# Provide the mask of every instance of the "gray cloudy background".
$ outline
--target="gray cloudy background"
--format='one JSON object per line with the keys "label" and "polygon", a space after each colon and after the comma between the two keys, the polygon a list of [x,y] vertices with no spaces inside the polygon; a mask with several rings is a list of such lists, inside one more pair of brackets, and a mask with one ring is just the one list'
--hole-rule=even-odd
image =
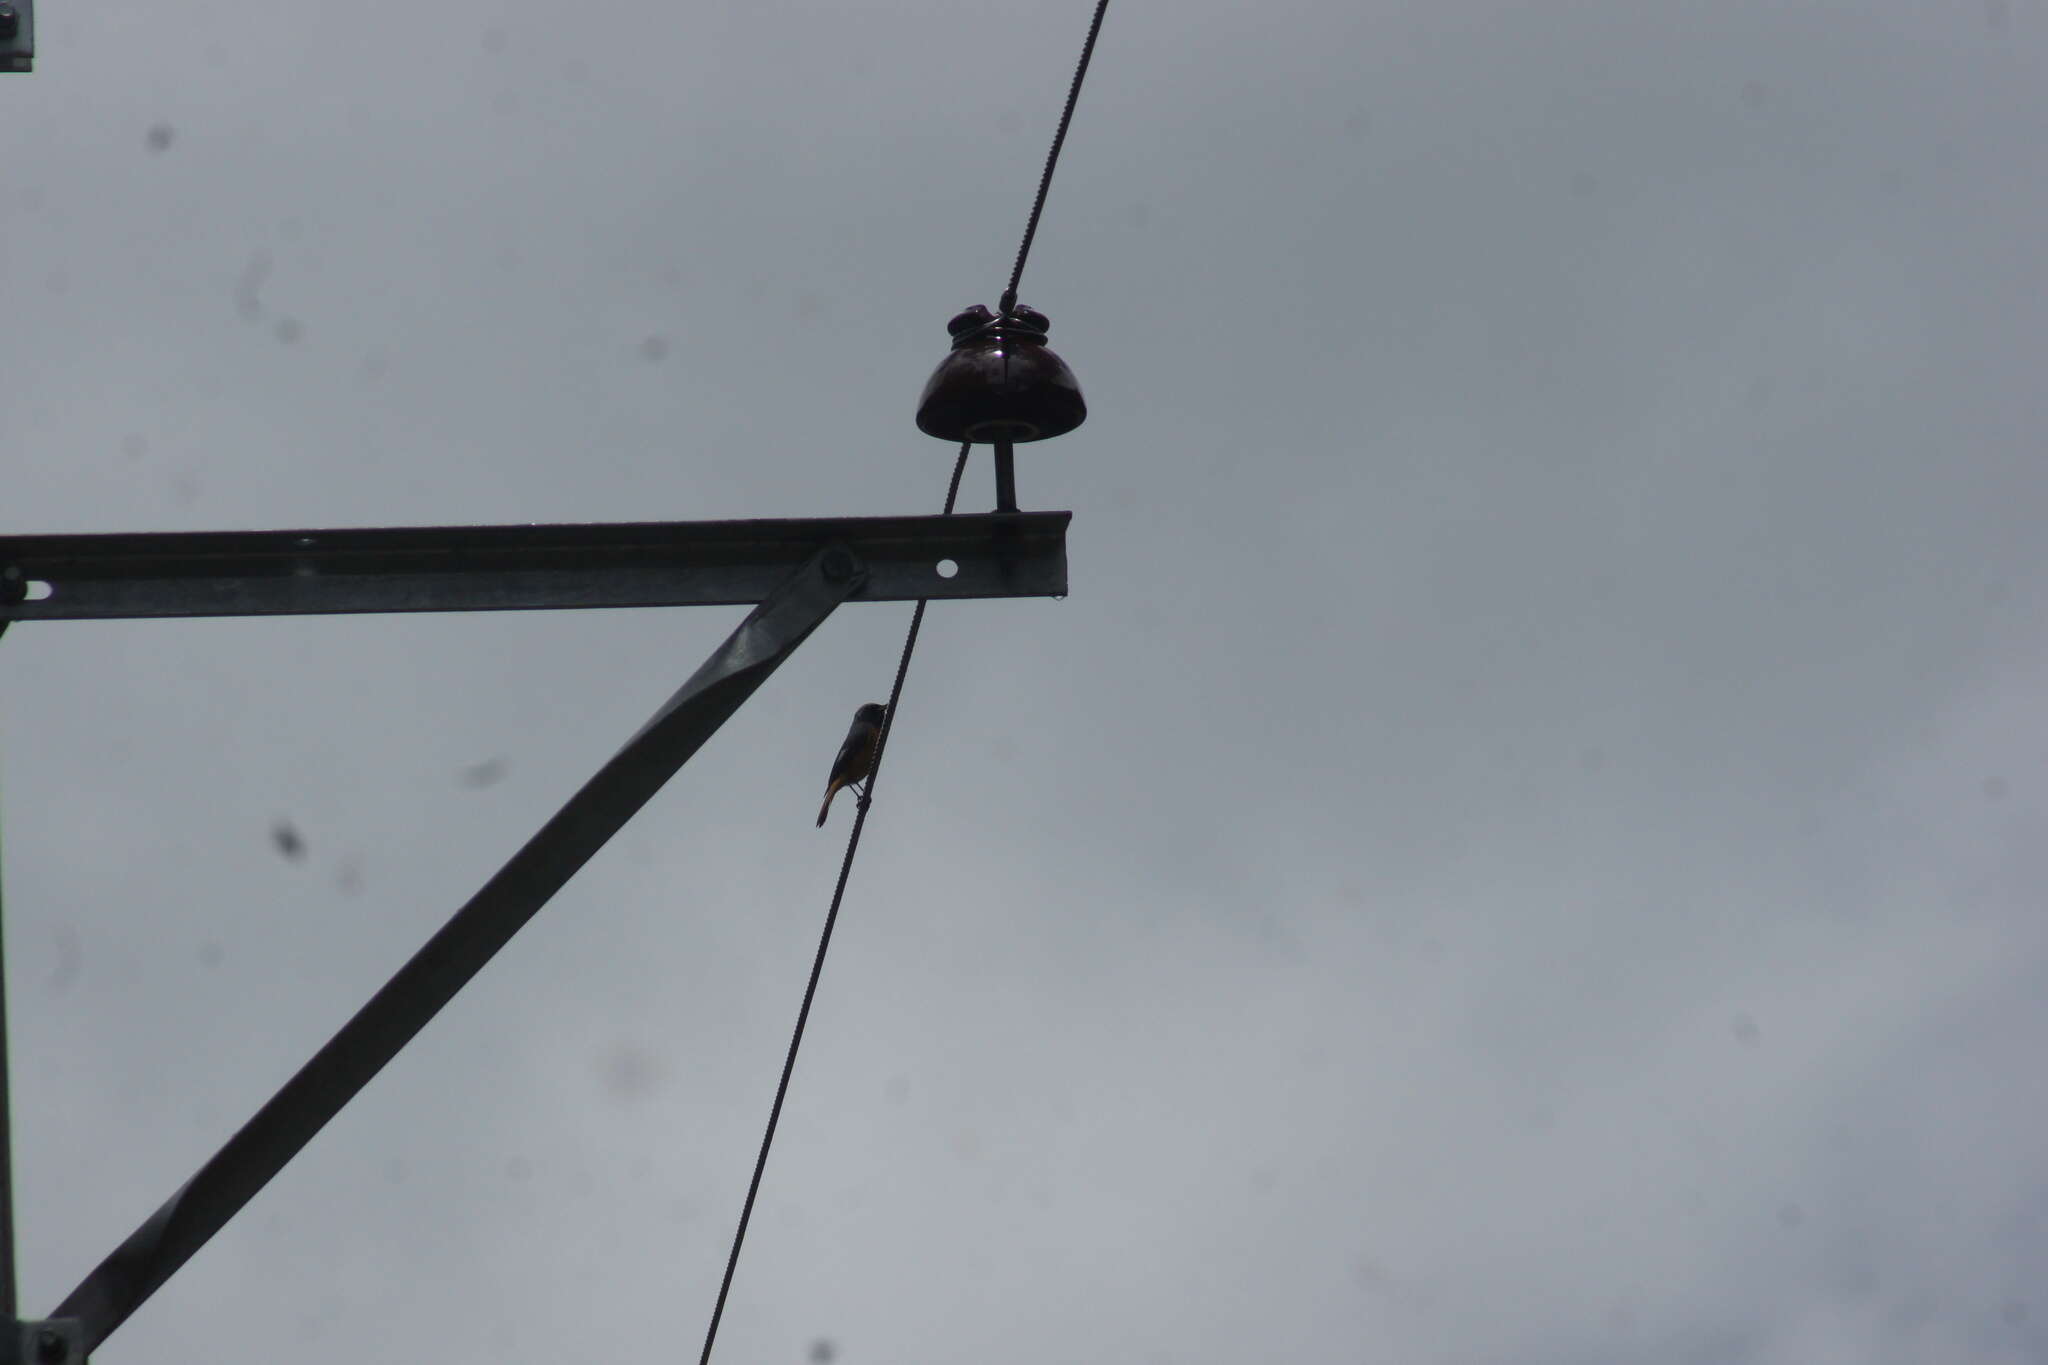
{"label": "gray cloudy background", "polygon": [[[1019,454],[1025,505],[1074,509],[1071,599],[934,607],[719,1347],[727,1362],[1693,1362],[1987,1365],[2048,1359],[2048,840],[2048,544],[2041,535],[2048,310],[2048,6],[2042,0],[1119,4],[1113,6],[1025,285],[1093,403],[1078,434]],[[951,311],[1000,290],[1088,5],[442,1],[413,7],[41,0],[39,72],[0,80],[1,533],[891,513],[937,510],[951,450],[910,425]],[[8,959],[25,1311],[43,1313],[194,1168],[675,688],[739,610],[20,625],[0,643]],[[694,1360],[851,811],[810,826],[824,767],[855,703],[885,694],[908,607],[845,608],[362,1098],[99,1354],[117,1362]],[[984,454],[962,504],[991,504]]]}

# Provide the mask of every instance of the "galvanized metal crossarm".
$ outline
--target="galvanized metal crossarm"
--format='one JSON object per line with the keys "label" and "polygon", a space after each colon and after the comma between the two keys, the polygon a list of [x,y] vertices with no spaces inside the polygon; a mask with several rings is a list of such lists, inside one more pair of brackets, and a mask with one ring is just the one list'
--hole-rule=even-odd
{"label": "galvanized metal crossarm", "polygon": [[1050,511],[966,515],[546,525],[0,536],[0,623],[37,620],[714,605],[757,603],[821,547],[836,542],[867,565],[868,579],[856,601],[1062,596],[1067,592],[1065,534],[1071,513]]}

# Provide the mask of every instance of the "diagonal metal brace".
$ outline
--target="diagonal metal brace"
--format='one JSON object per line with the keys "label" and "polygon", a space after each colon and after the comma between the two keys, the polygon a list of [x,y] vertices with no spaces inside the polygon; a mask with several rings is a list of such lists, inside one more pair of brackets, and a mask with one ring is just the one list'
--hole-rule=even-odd
{"label": "diagonal metal brace", "polygon": [[84,1279],[52,1316],[80,1321],[85,1351],[94,1350],[307,1144],[706,741],[829,614],[867,582],[867,566],[842,544],[819,551],[753,611],[654,717],[547,822],[307,1064],[166,1203]]}

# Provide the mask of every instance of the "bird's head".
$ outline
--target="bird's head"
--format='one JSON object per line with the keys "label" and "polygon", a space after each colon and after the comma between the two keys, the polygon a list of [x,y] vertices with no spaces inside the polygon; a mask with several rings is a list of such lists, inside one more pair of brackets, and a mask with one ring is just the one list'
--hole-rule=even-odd
{"label": "bird's head", "polygon": [[859,707],[856,713],[855,720],[879,726],[882,722],[886,714],[886,708],[883,704],[875,703],[868,703]]}

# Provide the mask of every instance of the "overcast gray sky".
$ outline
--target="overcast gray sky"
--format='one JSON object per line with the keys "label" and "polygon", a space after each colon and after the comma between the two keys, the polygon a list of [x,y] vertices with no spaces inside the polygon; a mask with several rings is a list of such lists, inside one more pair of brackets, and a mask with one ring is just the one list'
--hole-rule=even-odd
{"label": "overcast gray sky", "polygon": [[[840,1364],[1269,1361],[2000,1365],[2048,1359],[2048,838],[2048,540],[2041,535],[2048,337],[2048,5],[2041,0],[1119,3],[1113,6],[1025,285],[1092,403],[1083,430],[1019,454],[1024,504],[1073,509],[1070,599],[933,608],[721,1340],[721,1361],[801,1364],[826,1339]],[[40,0],[37,74],[0,79],[0,533],[926,512],[938,508],[951,450],[910,422],[952,311],[999,292],[1089,6],[452,0],[409,6]],[[7,938],[25,1312],[43,1313],[165,1197],[662,701],[742,613],[706,611],[20,625],[0,641]],[[855,704],[885,695],[908,607],[845,608],[344,1116],[98,1354],[119,1362],[694,1360],[851,811],[811,827],[825,767]],[[984,454],[962,506],[992,505]]]}

